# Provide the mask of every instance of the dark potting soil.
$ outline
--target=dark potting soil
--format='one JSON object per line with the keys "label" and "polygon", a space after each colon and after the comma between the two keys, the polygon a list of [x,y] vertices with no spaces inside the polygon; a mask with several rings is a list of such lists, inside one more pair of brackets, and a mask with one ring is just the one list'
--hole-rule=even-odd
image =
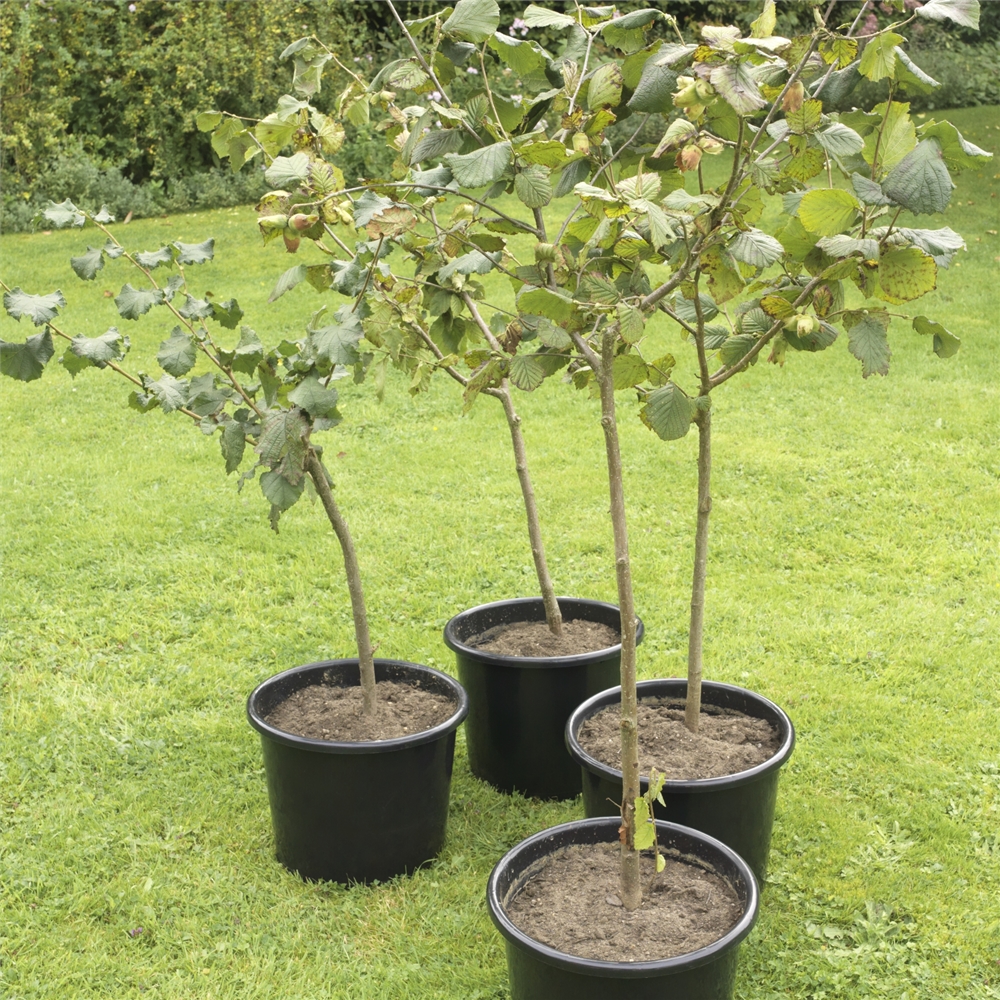
{"label": "dark potting soil", "polygon": [[466,640],[468,645],[481,650],[514,657],[552,657],[578,655],[605,649],[619,644],[621,640],[619,631],[606,625],[581,619],[564,620],[561,635],[555,636],[544,622],[517,622],[498,625]]}
{"label": "dark potting soil", "polygon": [[[682,701],[666,698],[641,699],[638,706],[639,763],[641,775],[647,776],[653,766],[669,780],[701,779],[733,775],[762,763],[774,755],[780,747],[779,733],[766,721],[731,710],[703,704],[698,733],[691,733],[684,724],[684,706]],[[589,754],[608,766],[620,770],[620,707],[616,704],[601,710],[582,724],[577,740]]]}
{"label": "dark potting soil", "polygon": [[703,868],[664,854],[667,866],[657,875],[652,852],[645,852],[640,860],[644,902],[636,911],[625,911],[618,894],[620,851],[618,843],[572,846],[551,854],[505,908],[514,924],[533,939],[567,954],[594,960],[635,962],[660,960],[692,952],[721,938],[738,922],[744,909],[729,881]]}
{"label": "dark potting soil", "polygon": [[362,742],[392,739],[425,731],[445,722],[455,711],[455,702],[445,695],[425,690],[409,683],[396,681],[380,681],[377,685],[378,704],[375,715],[370,718],[362,715],[362,692],[360,686],[343,687],[320,684],[314,684],[296,691],[266,716],[266,721],[277,729],[303,737],[340,742]]}

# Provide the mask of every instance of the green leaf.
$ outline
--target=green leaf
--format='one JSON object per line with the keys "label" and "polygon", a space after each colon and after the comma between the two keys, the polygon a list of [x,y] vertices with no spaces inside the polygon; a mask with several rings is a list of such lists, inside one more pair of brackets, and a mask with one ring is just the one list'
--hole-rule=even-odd
{"label": "green leaf", "polygon": [[496,0],[458,0],[453,12],[443,26],[443,30],[467,41],[479,44],[490,38],[499,26],[500,10]]}
{"label": "green leaf", "polygon": [[236,299],[230,299],[220,303],[213,302],[211,317],[217,321],[223,328],[230,329],[235,329],[244,314]]}
{"label": "green leaf", "polygon": [[980,6],[979,0],[928,0],[925,4],[917,9],[916,13],[920,16],[939,21],[949,19],[963,26],[979,30]]}
{"label": "green leaf", "polygon": [[[674,311],[678,317],[694,326],[698,321],[697,313],[693,299],[688,299],[679,292],[674,295]],[[705,322],[709,322],[718,315],[719,310],[712,298],[702,292],[699,296],[702,312],[702,317]]]}
{"label": "green leaf", "polygon": [[390,198],[377,195],[372,191],[366,190],[353,206],[353,215],[355,227],[360,228],[365,226],[376,217],[394,204]]}
{"label": "green leaf", "polygon": [[628,353],[614,357],[612,369],[614,388],[618,390],[631,388],[647,380],[648,376],[648,369],[646,364],[637,354]]}
{"label": "green leaf", "polygon": [[210,111],[197,114],[196,121],[196,126],[200,132],[211,132],[221,123],[223,116],[222,112]]}
{"label": "green leaf", "polygon": [[528,5],[523,14],[523,18],[527,27],[531,28],[540,27],[555,27],[562,28],[575,25],[579,22],[575,18],[566,14],[542,8],[532,3]]}
{"label": "green leaf", "polygon": [[144,388],[157,399],[165,412],[171,412],[185,406],[187,399],[187,393],[188,383],[177,379],[168,374],[164,374],[159,380],[144,379]]}
{"label": "green leaf", "polygon": [[738,233],[729,245],[729,252],[737,260],[756,268],[761,268],[771,265],[783,256],[785,249],[777,239],[757,229],[752,228],[746,231]]}
{"label": "green leaf", "polygon": [[896,47],[905,40],[900,36],[891,31],[886,31],[868,40],[861,57],[859,69],[860,73],[868,79],[873,81],[877,81],[887,77],[892,79],[895,75],[896,57]]}
{"label": "green leaf", "polygon": [[783,228],[776,232],[776,236],[784,248],[795,260],[802,261],[810,253],[817,241],[817,236],[807,231],[797,216],[792,216]]}
{"label": "green leaf", "polygon": [[[260,479],[261,490],[266,499],[279,511],[284,511],[294,505],[301,496],[305,486],[304,479],[300,479],[296,482],[291,482],[280,472],[272,470],[261,474]],[[272,526],[276,525],[276,518],[272,516]]]}
{"label": "green leaf", "polygon": [[908,91],[924,94],[932,93],[940,84],[913,62],[902,48],[897,47],[895,54],[897,60],[895,70],[895,76],[898,84]]}
{"label": "green leaf", "polygon": [[700,255],[699,265],[708,278],[708,286],[716,303],[723,303],[737,295],[743,290],[744,283],[729,253],[716,244]]}
{"label": "green leaf", "polygon": [[94,280],[98,271],[102,269],[104,265],[103,252],[102,248],[88,247],[86,253],[78,257],[71,257],[70,264],[75,273],[83,280]]}
{"label": "green leaf", "polygon": [[194,412],[203,417],[210,416],[218,412],[229,400],[229,393],[224,389],[216,385],[215,377],[211,372],[192,379],[188,387],[187,398],[187,406]]}
{"label": "green leaf", "polygon": [[539,359],[530,354],[517,354],[511,359],[508,376],[511,382],[520,389],[527,391],[532,391],[541,385],[547,373],[545,366]]}
{"label": "green leaf", "polygon": [[629,99],[628,106],[634,111],[646,111],[663,114],[673,111],[674,107],[673,89],[677,81],[677,74],[668,66],[658,66],[658,56],[655,52],[646,61],[634,93]]}
{"label": "green leaf", "polygon": [[821,236],[831,236],[842,232],[853,224],[859,207],[857,200],[848,192],[841,189],[816,189],[806,192],[799,205],[798,216],[806,230]]}
{"label": "green leaf", "polygon": [[621,102],[623,83],[622,70],[616,62],[609,62],[601,65],[591,76],[587,95],[588,106],[592,111],[604,106],[615,107]]}
{"label": "green leaf", "polygon": [[758,341],[757,337],[749,333],[744,333],[727,337],[719,351],[720,359],[725,366],[730,367],[737,364],[751,351]]}
{"label": "green leaf", "polygon": [[82,227],[86,221],[86,215],[73,204],[67,198],[64,202],[57,204],[49,200],[46,207],[42,210],[41,215],[56,228],[62,228],[67,226]]}
{"label": "green leaf", "polygon": [[185,293],[185,301],[178,309],[178,313],[184,318],[190,320],[209,318],[213,313],[213,307],[211,303],[204,299],[197,299],[190,295]]}
{"label": "green leaf", "polygon": [[475,250],[457,258],[438,270],[438,280],[443,283],[455,273],[466,275],[475,273],[480,274],[487,274],[499,264],[502,254],[498,252],[488,254]]}
{"label": "green leaf", "polygon": [[501,32],[496,32],[490,38],[488,44],[504,63],[510,68],[517,79],[523,81],[534,74],[543,73],[546,62],[546,55],[537,42],[513,38]]}
{"label": "green leaf", "polygon": [[857,132],[845,125],[838,123],[833,123],[814,134],[815,138],[830,155],[839,158],[851,156],[862,151],[864,144],[864,140]]}
{"label": "green leaf", "polygon": [[621,302],[617,307],[617,313],[621,339],[629,344],[635,344],[644,336],[644,319],[641,309]]}
{"label": "green leaf", "polygon": [[751,36],[755,38],[766,38],[772,36],[776,26],[775,0],[765,0],[763,11],[758,18],[751,23]]}
{"label": "green leaf", "polygon": [[430,79],[417,60],[411,59],[398,64],[389,75],[387,82],[393,89],[408,90],[418,90]]}
{"label": "green leaf", "polygon": [[536,288],[528,286],[519,295],[517,301],[518,311],[522,313],[534,314],[543,316],[558,324],[564,324],[570,319],[574,310],[574,303],[563,295],[545,288]]}
{"label": "green leaf", "polygon": [[464,132],[460,129],[438,129],[430,131],[418,140],[412,150],[409,161],[412,164],[435,159],[448,153],[455,152],[462,147]]}
{"label": "green leaf", "polygon": [[873,110],[881,120],[885,116],[885,126],[882,130],[881,142],[878,140],[879,128],[873,129],[865,138],[863,157],[867,163],[873,164],[876,144],[878,144],[879,166],[881,170],[889,170],[904,158],[916,146],[916,130],[910,117],[908,103],[892,102],[887,111],[885,102],[879,105]]}
{"label": "green leaf", "polygon": [[210,262],[214,256],[214,237],[201,243],[195,244],[189,244],[177,241],[172,244],[178,251],[177,261],[178,265],[196,265]]}
{"label": "green leaf", "polygon": [[675,440],[683,437],[688,433],[693,415],[694,409],[692,402],[674,382],[669,383],[650,392],[646,397],[646,402],[639,412],[643,422],[663,440]]}
{"label": "green leaf", "polygon": [[640,796],[634,800],[635,804],[634,821],[634,845],[636,851],[648,850],[655,843],[655,825],[650,814],[649,804],[644,796]]}
{"label": "green leaf", "polygon": [[552,191],[549,168],[540,165],[533,164],[515,174],[514,183],[515,193],[521,202],[528,208],[542,208],[552,200]]}
{"label": "green leaf", "polygon": [[311,373],[292,391],[288,395],[289,401],[309,413],[312,418],[326,418],[337,415],[336,410],[338,395],[336,390],[321,384],[319,377],[316,373]]}
{"label": "green leaf", "polygon": [[914,330],[920,334],[933,336],[933,350],[940,358],[949,358],[956,354],[960,345],[960,339],[953,334],[940,324],[923,316],[913,317],[912,323]]}
{"label": "green leaf", "polygon": [[0,340],[0,373],[24,382],[32,381],[41,377],[45,365],[55,352],[50,331],[47,329],[30,337],[23,343],[11,343]]}
{"label": "green leaf", "polygon": [[118,296],[114,300],[121,316],[126,319],[135,320],[150,310],[153,306],[163,304],[164,300],[164,292],[160,289],[136,289],[126,282]]}
{"label": "green leaf", "polygon": [[253,375],[264,356],[263,345],[254,331],[247,326],[242,326],[239,342],[233,353],[233,359],[230,366],[234,371],[249,375]]}
{"label": "green leaf", "polygon": [[487,145],[468,154],[448,154],[444,158],[450,167],[455,178],[461,186],[476,188],[485,186],[499,180],[511,162],[512,150],[510,141]]}
{"label": "green leaf", "polygon": [[783,334],[786,343],[795,350],[815,353],[825,349],[833,344],[838,336],[838,330],[824,321],[820,321],[810,333],[801,335],[786,330]]}
{"label": "green leaf", "polygon": [[785,120],[791,133],[800,135],[812,133],[820,126],[822,117],[822,102],[817,100],[805,100],[798,110],[787,112]]}
{"label": "green leaf", "polygon": [[265,172],[265,180],[274,188],[289,190],[293,190],[303,184],[309,176],[310,159],[307,153],[297,152],[291,157],[277,156]]}
{"label": "green leaf", "polygon": [[[129,348],[129,339],[122,336],[115,327],[111,327],[105,334],[95,338],[90,338],[79,335],[73,338],[67,353],[85,363],[76,368],[77,372],[84,367],[95,366],[103,369],[109,361],[117,361],[123,359]],[[65,364],[66,358],[62,360],[72,375],[76,374],[71,366]]]}
{"label": "green leaf", "polygon": [[865,260],[877,260],[879,256],[879,247],[878,240],[872,238],[856,239],[846,235],[837,235],[829,237],[824,237],[817,241],[816,245],[831,257],[840,258],[849,256],[859,252]]}
{"label": "green leaf", "polygon": [[[273,156],[290,143],[298,127],[295,121],[284,121],[278,114],[270,114],[263,119],[254,127],[254,135],[269,156]],[[217,154],[221,156],[228,155],[231,143],[243,130],[237,126],[233,129],[227,129],[228,119],[213,136],[212,144]]]}
{"label": "green leaf", "polygon": [[882,313],[861,316],[855,324],[848,329],[850,353],[862,362],[862,377],[867,378],[873,374],[887,375],[891,353],[888,343],[887,334],[888,316]]}
{"label": "green leaf", "polygon": [[851,177],[852,185],[860,200],[867,205],[880,206],[892,204],[890,199],[886,197],[881,185],[858,173],[853,173]]}
{"label": "green leaf", "polygon": [[[890,243],[897,237],[913,244],[932,256],[939,267],[948,267],[957,252],[966,248],[966,244],[960,235],[947,227],[936,230],[919,230],[902,227],[895,230]],[[887,227],[880,227],[870,232],[874,238],[881,239],[886,233]]]}
{"label": "green leaf", "polygon": [[284,272],[279,278],[274,289],[268,299],[268,302],[273,302],[307,278],[307,267],[304,265],[296,265]]}
{"label": "green leaf", "polygon": [[19,286],[5,293],[3,297],[4,307],[9,316],[18,321],[23,317],[30,318],[35,326],[45,325],[55,318],[59,309],[66,306],[66,302],[60,290],[44,295],[36,295],[25,293]]}
{"label": "green leaf", "polygon": [[228,420],[223,423],[221,432],[220,441],[221,452],[225,462],[227,475],[237,470],[242,460],[245,451],[246,441],[246,434],[241,423],[234,420]]}
{"label": "green leaf", "polygon": [[930,214],[944,211],[949,202],[954,185],[949,174],[936,139],[925,139],[918,144],[915,149],[902,159],[886,177],[881,186],[884,193],[895,202],[915,214]]}
{"label": "green leaf", "polygon": [[892,303],[897,304],[920,297],[936,287],[937,266],[933,258],[916,247],[905,247],[887,251],[879,261],[879,284],[882,298]]}
{"label": "green leaf", "polygon": [[140,266],[148,270],[152,270],[163,264],[172,265],[174,261],[173,253],[170,246],[164,246],[155,251],[149,252],[139,252],[135,254],[135,258]]}
{"label": "green leaf", "polygon": [[[851,93],[862,79],[858,69],[860,63],[858,59],[842,69],[836,71],[827,79],[823,76],[813,89],[812,93],[821,96],[828,106],[835,106],[842,103]],[[819,86],[825,78],[826,83],[820,91]]]}
{"label": "green leaf", "polygon": [[340,307],[334,315],[335,322],[315,330],[310,330],[310,341],[319,359],[328,361],[332,364],[349,366],[357,363],[360,359],[356,348],[364,332],[358,315],[352,311],[349,304]]}
{"label": "green leaf", "polygon": [[918,127],[916,131],[920,139],[936,139],[940,145],[945,164],[950,168],[959,171],[966,168],[981,167],[989,162],[993,155],[964,139],[955,126],[949,122],[937,122],[932,120]]}
{"label": "green leaf", "polygon": [[178,378],[188,373],[195,365],[197,358],[197,348],[193,337],[176,326],[171,333],[170,338],[162,342],[156,357],[161,368],[170,374]]}
{"label": "green leaf", "polygon": [[749,64],[742,62],[726,62],[712,70],[709,80],[719,93],[738,115],[747,116],[764,107],[766,103],[761,94],[756,81],[750,72]]}

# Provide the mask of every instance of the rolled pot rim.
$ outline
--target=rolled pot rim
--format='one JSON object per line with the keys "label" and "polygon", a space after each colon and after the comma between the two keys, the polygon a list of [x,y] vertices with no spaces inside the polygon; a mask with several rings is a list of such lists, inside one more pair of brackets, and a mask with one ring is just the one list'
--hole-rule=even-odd
{"label": "rolled pot rim", "polygon": [[694,968],[706,964],[743,941],[753,928],[759,914],[759,887],[751,868],[739,855],[725,844],[705,833],[683,825],[656,819],[658,834],[677,832],[703,842],[729,858],[741,872],[748,887],[747,899],[743,915],[725,935],[703,948],[670,958],[641,962],[616,962],[581,958],[543,944],[521,930],[511,921],[502,902],[498,888],[501,870],[518,855],[540,841],[554,840],[565,831],[603,825],[609,828],[609,842],[618,840],[619,817],[611,816],[572,821],[539,832],[514,846],[495,865],[488,880],[487,901],[491,917],[500,934],[513,943],[531,951],[540,960],[563,969],[608,978],[644,978],[673,970]]}
{"label": "rolled pot rim", "polygon": [[469,709],[468,694],[456,679],[437,669],[424,665],[392,658],[374,658],[374,666],[393,666],[440,679],[455,697],[456,707],[454,712],[447,720],[428,730],[386,740],[353,742],[315,739],[287,732],[270,725],[257,710],[256,703],[263,691],[286,678],[313,671],[317,672],[339,667],[353,666],[357,669],[358,657],[319,661],[287,669],[268,678],[256,686],[246,700],[246,715],[249,723],[262,736],[279,743],[305,750],[334,754],[372,754],[411,748],[438,740],[457,729],[467,716]]}
{"label": "rolled pot rim", "polygon": [[[666,779],[664,789],[671,792],[711,792],[754,781],[784,765],[791,755],[795,742],[795,730],[790,718],[779,706],[762,695],[743,687],[715,681],[703,681],[703,691],[731,691],[750,696],[771,710],[778,719],[780,732],[784,728],[784,735],[780,746],[771,757],[755,766],[732,774],[700,779]],[[576,736],[584,721],[595,712],[590,709],[620,702],[621,685],[594,694],[575,709],[567,721],[565,729],[565,743],[570,756],[584,767],[608,780],[621,782],[622,771],[606,765],[584,750]],[[665,682],[673,682],[686,687],[686,678],[661,678],[637,682],[638,700],[642,700],[644,690],[649,691]],[[639,778],[643,791],[648,787],[648,776],[644,775]]]}
{"label": "rolled pot rim", "polygon": [[[584,653],[547,657],[527,657],[496,653],[468,645],[455,635],[457,623],[475,614],[499,607],[534,604],[542,605],[541,597],[507,599],[487,603],[470,608],[456,614],[445,625],[443,637],[445,643],[452,651],[491,665],[515,666],[527,668],[536,667],[553,667],[573,665],[605,659],[610,655],[620,655],[621,643]],[[565,601],[605,609],[620,614],[618,605],[608,602],[591,599],[560,596],[555,599],[561,604]],[[636,622],[636,643],[641,642],[644,632],[644,624],[637,615]]]}

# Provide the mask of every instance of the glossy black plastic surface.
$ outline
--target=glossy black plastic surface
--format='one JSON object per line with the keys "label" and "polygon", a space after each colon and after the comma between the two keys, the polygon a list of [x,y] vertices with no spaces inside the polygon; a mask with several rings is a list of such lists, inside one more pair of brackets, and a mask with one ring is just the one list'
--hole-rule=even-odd
{"label": "glossy black plastic surface", "polygon": [[[573,798],[581,792],[580,768],[567,753],[564,740],[564,726],[572,710],[589,696],[619,682],[621,644],[586,654],[560,657],[508,657],[473,648],[466,641],[502,623],[545,621],[544,607],[540,597],[497,602],[470,609],[452,618],[444,629],[444,641],[456,654],[458,676],[469,696],[469,716],[465,727],[471,772],[503,792],[520,791],[523,795],[547,799]],[[564,620],[596,621],[620,631],[620,613],[616,605],[583,599],[558,598]],[[644,625],[637,623],[637,641],[641,641]]]}
{"label": "glossy black plastic surface", "polygon": [[[793,752],[795,735],[791,720],[778,706],[754,692],[731,685],[705,681],[703,685],[703,704],[733,709],[768,721],[778,730],[781,746],[775,755],[756,767],[725,777],[686,781],[668,780],[662,792],[667,808],[658,807],[657,816],[704,832],[728,845],[747,861],[761,885],[765,881],[780,769]],[[602,764],[583,750],[576,738],[585,720],[606,705],[620,705],[620,687],[614,687],[591,698],[576,709],[567,724],[565,734],[567,749],[582,768],[584,805],[586,816],[618,815],[618,808],[609,801],[620,802],[622,791],[621,772]],[[637,686],[639,699],[662,697],[684,699],[687,687],[685,679],[661,679],[640,682]],[[643,792],[649,787],[645,777],[640,781]]]}
{"label": "glossy black plastic surface", "polygon": [[746,863],[725,845],[697,831],[662,821],[656,822],[661,849],[694,859],[728,880],[743,904],[743,916],[723,938],[695,952],[654,962],[616,963],[585,959],[559,952],[528,937],[511,922],[504,907],[516,895],[548,854],[574,844],[617,842],[619,820],[615,818],[594,818],[548,829],[516,845],[495,867],[488,882],[487,900],[491,918],[505,940],[512,1000],[729,1000],[733,993],[739,945],[752,929],[759,910],[759,893],[754,877]]}
{"label": "glossy black plastic surface", "polygon": [[431,668],[402,661],[375,659],[376,680],[400,680],[452,697],[456,707],[450,719],[433,729],[396,739],[374,742],[346,743],[310,739],[278,730],[264,720],[271,710],[295,691],[314,683],[356,687],[360,681],[357,659],[318,662],[286,671],[258,685],[247,701],[247,718],[260,734],[278,861],[307,879],[343,882],[384,880],[409,872],[434,858],[444,843],[456,731],[469,711],[465,692],[456,680]]}

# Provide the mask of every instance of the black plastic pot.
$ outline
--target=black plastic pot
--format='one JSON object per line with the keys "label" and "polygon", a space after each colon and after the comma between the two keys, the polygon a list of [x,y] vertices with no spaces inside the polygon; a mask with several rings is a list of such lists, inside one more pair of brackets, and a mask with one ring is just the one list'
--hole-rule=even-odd
{"label": "black plastic pot", "polygon": [[[581,792],[580,768],[567,753],[564,741],[565,721],[581,701],[619,681],[621,644],[581,655],[557,657],[511,657],[476,649],[466,643],[496,625],[546,620],[541,598],[528,598],[496,602],[464,611],[447,622],[443,640],[456,655],[458,676],[469,696],[469,716],[465,727],[471,772],[503,792],[519,791],[525,795],[546,799],[573,798]],[[582,619],[620,629],[620,611],[614,604],[582,599],[558,598],[564,620]],[[637,642],[642,640],[643,623],[637,623]]]}
{"label": "black plastic pot", "polygon": [[511,1000],[729,1000],[733,993],[739,946],[756,922],[759,905],[758,887],[747,864],[724,844],[693,829],[657,820],[657,836],[662,851],[677,851],[685,859],[695,859],[730,882],[744,906],[743,917],[724,937],[698,951],[660,961],[615,963],[585,959],[559,952],[528,937],[509,920],[505,908],[546,856],[569,845],[618,842],[619,818],[594,818],[550,828],[520,843],[501,859],[491,874],[486,894],[491,918],[505,940]]}
{"label": "black plastic pot", "polygon": [[[757,766],[733,775],[707,779],[666,781],[662,792],[667,807],[658,811],[666,820],[688,826],[717,838],[747,861],[761,885],[765,879],[778,786],[779,770],[791,755],[794,744],[794,728],[788,716],[775,704],[752,691],[726,684],[704,681],[703,704],[737,710],[750,716],[767,720],[779,732],[780,748],[771,758]],[[581,726],[591,716],[607,705],[620,705],[620,686],[594,696],[574,710],[564,733],[569,752],[582,768],[584,806],[587,817],[618,815],[622,791],[622,772],[607,766],[584,752],[577,739]],[[638,683],[638,699],[663,697],[683,700],[688,686],[685,679],[658,679]],[[648,779],[640,779],[643,793],[648,789]]]}
{"label": "black plastic pot", "polygon": [[422,665],[393,660],[375,659],[376,680],[404,681],[454,699],[453,716],[433,729],[400,738],[375,742],[336,742],[306,738],[278,730],[267,723],[264,718],[293,692],[310,685],[359,686],[360,678],[357,659],[318,662],[287,670],[265,681],[254,690],[247,701],[247,720],[260,734],[278,861],[304,878],[342,882],[384,880],[412,871],[435,857],[444,843],[456,731],[468,712],[468,699],[459,683],[447,675]]}

